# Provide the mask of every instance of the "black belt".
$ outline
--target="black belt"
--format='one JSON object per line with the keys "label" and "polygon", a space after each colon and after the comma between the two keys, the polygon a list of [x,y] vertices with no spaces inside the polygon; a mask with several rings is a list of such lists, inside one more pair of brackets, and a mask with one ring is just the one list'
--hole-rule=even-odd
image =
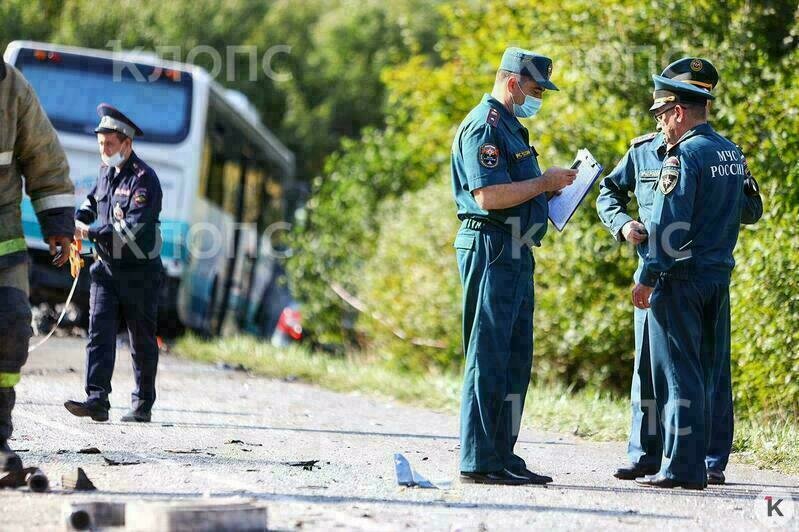
{"label": "black belt", "polygon": [[462,226],[468,229],[475,230],[490,230],[501,231],[511,235],[511,230],[498,222],[490,221],[484,219],[468,218],[463,221]]}

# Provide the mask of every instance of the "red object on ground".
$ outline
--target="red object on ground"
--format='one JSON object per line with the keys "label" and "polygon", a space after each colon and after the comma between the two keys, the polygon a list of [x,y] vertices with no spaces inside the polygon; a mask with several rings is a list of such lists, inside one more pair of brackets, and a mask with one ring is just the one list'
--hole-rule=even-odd
{"label": "red object on ground", "polygon": [[302,330],[301,315],[300,311],[287,307],[283,309],[283,310],[279,318],[276,328],[282,332],[289,335],[294,341],[299,341],[302,337]]}

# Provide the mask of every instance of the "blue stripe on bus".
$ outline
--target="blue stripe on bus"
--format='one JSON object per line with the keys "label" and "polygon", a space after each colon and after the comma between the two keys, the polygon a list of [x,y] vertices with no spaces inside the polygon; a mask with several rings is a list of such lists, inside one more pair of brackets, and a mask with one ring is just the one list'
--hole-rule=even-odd
{"label": "blue stripe on bus", "polygon": [[[187,263],[188,255],[186,248],[186,243],[189,226],[187,222],[175,220],[161,220],[161,231],[163,238],[163,242],[161,256],[163,260],[171,260],[176,259],[183,263]],[[21,205],[23,232],[25,237],[40,240],[43,238],[40,226],[29,198],[24,198]]]}

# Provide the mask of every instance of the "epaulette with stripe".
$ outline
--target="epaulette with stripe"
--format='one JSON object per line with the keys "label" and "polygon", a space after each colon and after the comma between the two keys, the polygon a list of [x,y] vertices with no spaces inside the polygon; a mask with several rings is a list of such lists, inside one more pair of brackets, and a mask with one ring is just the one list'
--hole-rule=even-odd
{"label": "epaulette with stripe", "polygon": [[653,132],[640,136],[636,137],[630,141],[630,146],[636,146],[641,143],[649,141],[656,137],[658,133],[657,132]]}
{"label": "epaulette with stripe", "polygon": [[495,108],[491,108],[488,113],[486,120],[486,123],[494,127],[498,126],[499,120],[499,113]]}
{"label": "epaulette with stripe", "polygon": [[137,176],[138,177],[142,177],[144,176],[146,172],[146,168],[145,168],[138,164],[134,162],[133,164],[133,168]]}

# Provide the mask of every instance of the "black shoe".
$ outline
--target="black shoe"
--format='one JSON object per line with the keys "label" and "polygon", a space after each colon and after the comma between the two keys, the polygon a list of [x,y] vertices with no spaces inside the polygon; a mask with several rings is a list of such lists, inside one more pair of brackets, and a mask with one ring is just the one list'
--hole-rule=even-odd
{"label": "black shoe", "polygon": [[94,402],[90,402],[66,401],[63,406],[72,414],[78,417],[91,417],[92,420],[100,422],[108,421],[109,417],[108,413],[108,409]]}
{"label": "black shoe", "polygon": [[468,472],[460,472],[460,482],[466,484],[482,484],[505,485],[523,485],[532,483],[528,478],[513,473],[505,469],[499,471],[486,473]]}
{"label": "black shoe", "polygon": [[653,487],[670,489],[671,488],[681,488],[691,490],[702,490],[706,487],[704,483],[694,483],[675,480],[659,475],[654,475],[641,478],[635,480],[636,483],[643,486]]}
{"label": "black shoe", "polygon": [[707,469],[707,483],[710,485],[721,485],[725,484],[726,480],[725,476],[723,471],[718,469]]}
{"label": "black shoe", "polygon": [[528,479],[530,484],[539,485],[544,485],[553,482],[552,477],[535,473],[530,470],[526,468],[522,471],[517,471],[513,472],[514,474]]}
{"label": "black shoe", "polygon": [[650,475],[654,475],[658,473],[660,467],[652,466],[644,466],[637,464],[631,464],[631,465],[617,469],[613,476],[618,479],[625,480],[633,480]]}
{"label": "black shoe", "polygon": [[119,419],[123,422],[138,422],[149,423],[151,420],[151,411],[143,411],[131,410]]}
{"label": "black shoe", "polygon": [[18,472],[22,470],[23,466],[20,458],[8,445],[7,440],[3,439],[0,439],[0,472]]}

